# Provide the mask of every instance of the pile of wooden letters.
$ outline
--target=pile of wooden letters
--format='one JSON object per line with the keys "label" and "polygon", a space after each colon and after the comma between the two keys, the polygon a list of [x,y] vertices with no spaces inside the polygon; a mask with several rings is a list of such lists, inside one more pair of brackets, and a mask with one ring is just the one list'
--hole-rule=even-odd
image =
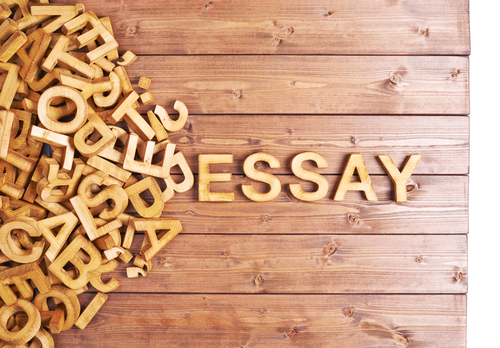
{"label": "pile of wooden letters", "polygon": [[[121,285],[117,279],[102,282],[101,275],[115,270],[121,261],[128,263],[127,276],[132,278],[151,270],[151,258],[182,230],[179,219],[160,217],[165,203],[177,192],[185,192],[194,185],[193,174],[182,152],[175,153],[175,145],[169,142],[167,131],[175,132],[183,128],[189,113],[186,106],[178,100],[173,107],[180,113],[176,120],[171,119],[163,106],[148,112],[148,122],[136,111],[140,104],[150,104],[154,99],[148,90],[151,80],[142,76],[137,85],[143,92],[140,96],[134,89],[125,70],[137,57],[129,50],[120,58],[109,18],[99,18],[91,11],[86,12],[82,4],[56,5],[44,0],[34,3],[23,0],[0,0],[0,192],[0,347],[54,347],[51,334],[70,329],[74,325],[83,330],[108,298],[106,294]],[[78,295],[88,290],[88,282],[99,292],[81,313]],[[136,256],[130,251],[136,230],[144,232],[142,246]],[[180,166],[185,179],[178,184],[170,176],[171,166]],[[152,200],[148,203],[140,195],[149,190]],[[48,303],[47,298],[54,299],[54,305]]]}

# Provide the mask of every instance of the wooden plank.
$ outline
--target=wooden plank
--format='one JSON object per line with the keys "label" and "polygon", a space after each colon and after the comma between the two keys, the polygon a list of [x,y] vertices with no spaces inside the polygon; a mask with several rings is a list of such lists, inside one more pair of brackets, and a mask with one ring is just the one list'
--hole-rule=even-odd
{"label": "wooden plank", "polygon": [[[124,2],[119,0],[109,1],[88,0],[82,2],[99,16],[110,16],[115,34],[122,51],[131,50],[137,54],[289,54],[430,55],[470,55],[469,24],[469,8],[467,0],[429,0],[409,1],[365,0],[313,1],[304,0],[248,1],[239,0],[195,1],[188,0],[170,1],[167,6],[163,1]],[[57,2],[71,3],[72,0],[59,0]]]}
{"label": "wooden plank", "polygon": [[[347,347],[400,347],[408,345],[412,347],[461,348],[466,347],[466,295],[253,295],[221,295],[121,294],[113,293],[86,330],[73,329],[54,336],[56,347],[113,347],[117,348],[142,347],[302,347],[308,346],[340,348]],[[84,303],[88,302],[91,294],[80,295]]]}
{"label": "wooden plank", "polygon": [[[400,235],[393,236],[381,235],[298,235],[184,235],[180,234],[165,247],[152,259],[153,266],[147,277],[139,279],[126,279],[125,264],[105,276],[118,279],[122,284],[116,291],[121,292],[222,293],[331,293],[467,293],[467,239],[465,235],[445,236],[420,235],[416,236]],[[135,236],[131,251],[136,255],[140,249],[143,236]]]}
{"label": "wooden plank", "polygon": [[[171,108],[177,99],[185,103],[191,114],[430,114],[465,115],[469,113],[468,57],[419,56],[403,57],[369,56],[143,56],[127,68],[132,82],[137,85],[140,76],[147,76],[153,79],[150,89],[157,104]],[[455,78],[454,71],[460,72]]]}
{"label": "wooden plank", "polygon": [[[250,155],[257,152],[266,152],[275,156],[280,160],[281,168],[271,172],[291,174],[290,161],[297,154],[310,151],[319,153],[325,157],[329,168],[317,171],[326,174],[342,174],[349,154],[358,152],[362,154],[370,174],[387,174],[375,156],[388,153],[399,168],[403,166],[407,157],[413,154],[423,154],[414,174],[467,174],[469,170],[469,118],[460,116],[421,116],[417,117],[403,116],[309,116],[298,117],[271,115],[252,115],[250,116],[189,116],[188,123],[181,131],[169,134],[171,141],[177,145],[177,151],[182,151],[193,171],[198,173],[198,154],[234,154],[234,165],[227,164],[210,166],[217,170],[239,174],[243,174],[243,161]],[[304,162],[304,168],[313,169]]]}
{"label": "wooden plank", "polygon": [[[468,233],[468,176],[412,176],[409,183],[408,202],[400,204],[394,203],[392,184],[388,176],[371,176],[379,202],[368,202],[361,192],[349,192],[343,202],[332,201],[340,176],[325,176],[330,184],[329,192],[325,198],[316,202],[303,202],[296,199],[288,193],[287,183],[301,183],[297,177],[289,175],[279,176],[282,186],[282,192],[275,200],[268,202],[254,202],[245,197],[241,190],[241,183],[252,183],[258,192],[266,192],[268,185],[233,175],[232,181],[228,183],[211,183],[211,190],[215,192],[234,192],[235,202],[198,202],[197,181],[195,177],[195,187],[186,193],[178,194],[165,204],[163,216],[180,218],[184,233],[217,233],[230,234],[234,233],[309,234],[350,234],[354,233],[371,234],[463,234]],[[302,182],[303,190],[313,190],[313,184],[309,182]],[[180,181],[177,177],[173,179]]]}

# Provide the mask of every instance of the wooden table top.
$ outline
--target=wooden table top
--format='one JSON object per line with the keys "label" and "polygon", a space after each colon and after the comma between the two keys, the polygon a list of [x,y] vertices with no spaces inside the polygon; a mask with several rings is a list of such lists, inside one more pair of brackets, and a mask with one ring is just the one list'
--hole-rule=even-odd
{"label": "wooden table top", "polygon": [[[467,0],[366,1],[362,0],[224,0],[112,1],[83,0],[86,9],[111,18],[120,53],[131,50],[140,58],[126,69],[135,87],[142,75],[152,79],[153,106],[140,109],[144,112],[159,104],[172,113],[175,100],[182,100],[191,112],[186,126],[170,138],[185,155],[195,174],[195,188],[177,195],[165,205],[163,216],[179,218],[184,230],[153,259],[153,268],[144,279],[127,279],[123,265],[108,275],[122,282],[85,330],[73,329],[53,336],[57,347],[357,347],[466,347],[466,321],[469,142],[469,9]],[[327,159],[328,168],[318,169],[309,164],[304,166],[324,175],[330,185],[327,197],[316,202],[302,202],[290,195],[289,183],[301,183],[306,192],[315,186],[294,176],[289,165],[294,155],[307,151],[319,152]],[[283,190],[273,202],[254,202],[242,195],[241,184],[251,183],[262,193],[268,186],[243,176],[243,160],[257,151],[272,154],[281,162],[278,170],[259,162],[261,170],[277,175]],[[210,171],[232,173],[232,182],[213,183],[211,191],[234,192],[234,202],[198,202],[198,154],[234,154],[233,164],[212,165]],[[379,201],[370,203],[361,192],[349,192],[344,202],[332,200],[348,157],[352,153],[362,153]],[[390,154],[399,169],[410,154],[424,155],[407,185],[408,203],[395,203],[393,185],[376,156]],[[83,306],[93,298],[94,289],[79,296]],[[132,251],[140,250],[142,236],[135,236]]]}

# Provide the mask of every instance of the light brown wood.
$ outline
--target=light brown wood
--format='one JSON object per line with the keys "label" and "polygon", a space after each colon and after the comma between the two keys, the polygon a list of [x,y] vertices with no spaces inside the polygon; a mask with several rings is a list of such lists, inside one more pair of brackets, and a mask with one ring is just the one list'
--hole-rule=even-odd
{"label": "light brown wood", "polygon": [[153,112],[154,111],[148,111],[148,113],[147,113],[150,124],[154,131],[156,136],[157,141],[161,142],[162,141],[168,138],[168,134],[165,129],[161,123]]}
{"label": "light brown wood", "polygon": [[151,84],[152,80],[150,78],[143,76],[141,76],[138,83],[138,87],[144,89],[144,90],[148,90]]}
{"label": "light brown wood", "polygon": [[194,184],[194,176],[190,167],[183,153],[178,151],[173,157],[172,164],[172,168],[178,165],[184,177],[184,180],[180,182],[175,182],[171,175],[166,181],[167,186],[171,188],[174,191],[180,193],[186,192],[192,188]]}
{"label": "light brown wood", "polygon": [[16,216],[4,222],[0,229],[0,248],[3,254],[7,256],[12,260],[19,263],[29,263],[37,261],[42,255],[45,244],[45,242],[41,241],[34,243],[32,247],[28,249],[23,249],[14,242],[12,234],[13,230],[19,230],[23,231],[32,237],[39,237],[41,234],[37,221],[29,217]]}
{"label": "light brown wood", "polygon": [[[469,3],[464,0],[458,0],[451,3],[444,0],[423,0],[410,4],[378,0],[367,3],[361,0],[341,0],[333,3],[327,0],[317,0],[313,2],[302,0],[256,1],[249,3],[241,0],[235,1],[226,0],[194,3],[187,1],[169,2],[167,7],[162,1],[150,1],[146,4],[134,3],[124,7],[118,2],[106,3],[96,0],[89,0],[84,3],[100,16],[109,15],[116,29],[115,34],[122,50],[131,50],[140,55],[175,55],[216,54],[220,55],[249,54],[253,55],[262,54],[383,55],[470,55]],[[69,0],[58,0],[57,2],[73,3]]]}
{"label": "light brown wood", "polygon": [[[82,345],[94,342],[103,346],[122,348],[133,346],[162,347],[179,347],[183,345],[200,346],[210,346],[215,341],[222,346],[287,347],[291,345],[304,346],[314,341],[318,346],[338,348],[345,347],[399,347],[407,344],[426,347],[466,348],[466,295],[288,295],[174,294],[113,294],[95,318],[96,323],[75,337],[74,331],[54,336],[56,345],[68,346],[78,344]],[[165,331],[165,325],[154,330],[150,323],[161,323],[163,319],[170,329]],[[135,330],[120,330],[125,319]],[[88,293],[81,298],[86,303],[94,296]],[[148,316],[145,322],[144,308],[148,308]],[[139,330],[148,334],[138,335]]]}
{"label": "light brown wood", "polygon": [[[43,93],[38,103],[38,116],[41,123],[48,129],[57,133],[68,134],[74,133],[80,129],[84,125],[87,120],[87,104],[81,93],[75,89],[65,86],[56,86],[48,89]],[[76,105],[76,114],[73,120],[66,122],[60,122],[49,117],[48,113],[48,109],[52,100],[59,97],[63,97],[72,100]]]}
{"label": "light brown wood", "polygon": [[[132,91],[127,94],[118,104],[115,108],[110,116],[107,121],[113,123],[113,124],[123,119],[127,122],[128,126],[145,141],[150,140],[155,136],[155,132],[151,127],[134,108],[134,104],[138,102],[139,96],[135,91]],[[122,90],[125,92],[125,89]]]}
{"label": "light brown wood", "polygon": [[[39,221],[40,231],[41,233],[50,245],[50,248],[45,252],[45,256],[51,261],[54,261],[56,257],[63,247],[72,232],[78,223],[77,217],[73,213],[69,212],[64,214],[55,216],[50,218]],[[56,234],[53,232],[53,228],[62,226]]]}
{"label": "light brown wood", "polygon": [[36,262],[34,262],[3,270],[0,273],[0,295],[4,303],[8,306],[15,304],[18,299],[15,293],[10,287],[10,285],[14,284],[19,292],[20,296],[31,301],[33,298],[33,289],[27,280],[31,280],[38,290],[40,294],[45,294],[49,292],[50,288],[50,284],[42,271]]}
{"label": "light brown wood", "polygon": [[95,288],[100,292],[106,293],[109,292],[114,291],[120,286],[121,282],[113,278],[106,283],[102,282],[101,276],[103,273],[107,273],[113,271],[118,267],[119,263],[115,260],[111,260],[109,263],[103,264],[95,271],[91,272],[90,277],[90,282],[94,288]]}
{"label": "light brown wood", "polygon": [[120,181],[125,182],[130,178],[131,174],[132,173],[119,167],[111,162],[104,159],[98,156],[92,156],[87,160],[87,165],[91,166],[103,172],[112,176]]}
{"label": "light brown wood", "polygon": [[140,274],[141,275],[144,277],[148,276],[144,269],[137,267],[127,267],[127,277],[130,278],[138,278]]}
{"label": "light brown wood", "polygon": [[401,172],[398,169],[395,165],[390,156],[386,155],[379,155],[378,158],[381,162],[394,184],[394,189],[395,201],[399,203],[403,203],[407,201],[407,188],[406,190],[407,183],[411,175],[414,171],[418,163],[422,157],[422,155],[413,155],[409,156]]}
{"label": "light brown wood", "polygon": [[270,168],[274,169],[276,168],[280,168],[279,160],[274,156],[263,152],[259,152],[251,155],[245,159],[243,166],[244,173],[250,179],[263,182],[269,185],[270,189],[266,193],[262,193],[255,190],[251,184],[243,184],[242,187],[243,194],[249,199],[254,201],[261,202],[271,201],[277,197],[281,191],[281,184],[278,178],[271,174],[256,170],[255,167],[256,162],[265,162],[269,164]]}
{"label": "light brown wood", "polygon": [[211,192],[210,187],[210,182],[224,182],[231,181],[232,177],[232,173],[210,173],[210,164],[228,164],[233,163],[233,155],[229,154],[223,155],[204,155],[200,154],[198,157],[199,179],[198,194],[198,200],[203,202],[206,201],[234,201],[234,192]]}
{"label": "light brown wood", "polygon": [[[145,231],[146,233],[144,237],[143,245],[141,248],[141,254],[145,262],[152,260],[154,256],[182,230],[181,222],[178,219],[172,218],[142,219],[137,219],[133,218],[131,221],[132,227],[137,231]],[[157,236],[157,231],[163,231],[158,234]]]}
{"label": "light brown wood", "polygon": [[188,114],[188,109],[184,103],[177,100],[174,105],[174,109],[179,112],[179,116],[177,120],[172,120],[163,106],[157,105],[154,112],[159,118],[163,125],[164,125],[165,129],[171,132],[176,132],[182,129],[187,122]]}
{"label": "light brown wood", "polygon": [[213,56],[145,56],[127,68],[131,80],[136,81],[142,76],[147,75],[155,81],[149,91],[154,95],[156,104],[167,107],[179,99],[188,106],[190,114],[307,114],[350,114],[469,115],[469,70],[467,57],[432,56],[391,57],[385,56],[287,56],[259,55],[239,56],[217,55]]}
{"label": "light brown wood", "polygon": [[84,330],[93,318],[101,308],[109,297],[105,293],[97,293],[93,299],[81,314],[75,324],[79,329]]}
{"label": "light brown wood", "polygon": [[123,248],[116,246],[104,251],[104,254],[107,260],[110,261],[115,259],[125,252]]}
{"label": "light brown wood", "polygon": [[47,57],[42,65],[42,69],[48,72],[50,72],[55,68],[56,64],[62,65],[86,77],[91,79],[95,77],[97,73],[96,68],[69,54],[66,51],[70,42],[69,38],[65,36],[60,36],[56,44],[49,55]]}
{"label": "light brown wood", "polygon": [[[162,192],[157,182],[151,177],[147,177],[142,180],[124,189],[131,203],[139,215],[145,218],[152,218],[160,216],[164,206],[164,202],[162,198]],[[144,204],[139,195],[148,190],[151,194],[153,199],[149,206]]]}
{"label": "light brown wood", "polygon": [[54,341],[52,337],[45,329],[41,328],[40,329],[35,336],[30,346],[30,348],[36,348],[35,344],[39,341],[39,347],[42,348],[54,348],[55,346]]}
{"label": "light brown wood", "polygon": [[20,70],[20,66],[15,64],[7,63],[0,62],[0,71],[4,71],[8,73],[1,87],[0,96],[0,109],[4,109],[9,110],[11,106],[15,96],[17,90],[21,82],[21,79],[18,74]]}
{"label": "light brown wood", "polygon": [[0,158],[6,159],[10,145],[11,139],[16,135],[13,131],[14,121],[15,117],[14,113],[9,111],[1,110],[0,113]]}
{"label": "light brown wood", "polygon": [[169,177],[176,145],[174,144],[168,144],[165,149],[162,161],[156,165],[151,163],[153,155],[155,143],[150,141],[147,142],[142,162],[135,160],[135,156],[137,149],[139,139],[138,135],[131,133],[128,138],[125,148],[125,156],[123,164],[123,168],[129,171],[148,175],[165,179]]}
{"label": "light brown wood", "polygon": [[63,147],[63,158],[62,163],[61,170],[66,171],[71,171],[73,166],[75,149],[74,138],[72,137],[61,134],[36,126],[32,125],[29,129],[29,133],[28,138],[45,143],[57,147]]}
{"label": "light brown wood", "polygon": [[111,107],[116,104],[119,98],[122,93],[122,89],[120,79],[116,73],[112,71],[109,75],[109,81],[111,84],[111,90],[107,96],[102,93],[93,93],[93,99],[95,103],[98,107]]}
{"label": "light brown wood", "polygon": [[[74,145],[81,155],[88,157],[94,156],[98,154],[103,150],[116,142],[116,137],[112,131],[108,127],[101,118],[92,111],[88,113],[88,122],[75,133],[74,138]],[[101,137],[98,141],[90,144],[85,140],[95,132],[97,132]]]}
{"label": "light brown wood", "polygon": [[[25,30],[33,27],[46,21],[50,17],[42,15],[38,16],[32,15],[28,5],[29,4],[28,0],[6,0],[2,2],[11,8],[17,6],[18,8],[15,13],[15,19],[18,26],[19,30]],[[39,3],[48,3],[48,0],[43,0]]]}
{"label": "light brown wood", "polygon": [[126,191],[118,185],[111,185],[96,193],[91,192],[91,186],[95,184],[99,186],[104,185],[107,174],[101,172],[97,172],[90,175],[81,181],[78,190],[79,195],[88,207],[97,207],[111,199],[114,203],[114,208],[109,207],[103,210],[99,215],[99,217],[105,220],[114,220],[127,209],[128,201],[128,196]]}
{"label": "light brown wood", "polygon": [[5,63],[11,59],[22,46],[26,43],[27,39],[26,34],[21,31],[17,31],[11,35],[8,40],[3,43],[0,48],[0,61]]}
{"label": "light brown wood", "polygon": [[138,57],[132,52],[130,51],[126,51],[122,56],[123,61],[119,61],[116,63],[122,66],[126,66],[130,65],[136,61]]}
{"label": "light brown wood", "polygon": [[60,167],[56,160],[52,158],[46,158],[45,161],[47,164],[43,171],[44,177],[38,181],[36,189],[38,194],[43,201],[50,203],[60,203],[68,200],[76,194],[77,190],[85,165],[80,158],[73,159],[74,164],[72,172],[66,173],[60,173]]}
{"label": "light brown wood", "polygon": [[100,78],[92,80],[72,75],[68,73],[60,73],[60,79],[62,84],[66,86],[74,88],[81,91],[83,98],[86,100],[93,96],[94,94],[98,93],[109,92],[112,88],[112,84],[110,78]]}
{"label": "light brown wood", "polygon": [[[26,343],[32,339],[40,329],[41,323],[41,317],[39,312],[31,302],[23,299],[18,299],[16,303],[10,306],[3,306],[0,310],[0,339],[8,343],[11,343],[16,346]],[[7,328],[7,320],[17,312],[22,312],[27,314],[28,319],[26,324],[23,328],[16,332],[10,331]]]}
{"label": "light brown wood", "polygon": [[296,198],[305,201],[315,201],[323,199],[327,195],[329,187],[328,181],[322,176],[315,172],[303,169],[301,164],[305,161],[309,160],[315,162],[318,168],[327,168],[328,164],[325,158],[320,154],[312,152],[304,152],[293,157],[291,164],[291,169],[295,176],[303,180],[307,180],[315,183],[319,188],[313,192],[307,192],[303,190],[299,184],[290,184],[289,186],[291,194]]}
{"label": "light brown wood", "polygon": [[50,329],[51,333],[59,333],[61,332],[64,325],[65,320],[65,316],[64,313],[65,307],[64,303],[59,303],[56,307],[56,308],[50,319],[48,327]]}
{"label": "light brown wood", "polygon": [[[121,222],[118,220],[114,220],[98,228],[96,222],[93,217],[88,208],[85,204],[81,197],[75,196],[70,199],[70,202],[84,229],[89,239],[92,241],[107,234],[112,231],[117,229],[122,226]],[[99,212],[102,210],[100,208]]]}
{"label": "light brown wood", "polygon": [[[19,74],[23,80],[29,83],[33,82],[40,67],[42,61],[51,41],[51,36],[43,29],[41,28],[36,30],[27,37],[27,41],[17,52],[17,54],[24,64],[23,64]],[[29,53],[25,50],[31,45]]]}
{"label": "light brown wood", "polygon": [[[134,89],[131,83],[128,75],[125,69],[125,67],[121,66],[117,66],[113,71],[116,73],[120,80],[121,85],[123,92],[123,96],[127,96],[127,94],[132,92],[135,90]],[[139,107],[139,103],[135,100],[131,105],[135,108]]]}
{"label": "light brown wood", "polygon": [[[378,201],[378,199],[372,184],[365,164],[362,155],[357,153],[350,155],[342,176],[334,198],[335,201],[344,201],[347,191],[363,191],[368,201]],[[359,177],[359,181],[353,182],[352,179],[355,171]]]}
{"label": "light brown wood", "polygon": [[66,331],[70,329],[74,324],[78,318],[80,314],[80,303],[76,294],[70,289],[62,285],[53,285],[50,289],[50,291],[44,294],[40,293],[36,296],[34,300],[34,304],[39,311],[48,311],[49,309],[47,301],[48,298],[53,298],[55,302],[56,300],[62,302],[65,306],[65,321],[61,331]]}
{"label": "light brown wood", "polygon": [[46,5],[48,4],[40,5],[35,5],[30,7],[31,14],[34,16],[57,16],[56,18],[47,23],[43,26],[43,30],[48,33],[52,33],[60,28],[67,22],[72,19],[79,14],[83,13],[85,10],[84,4],[79,3],[72,5]]}
{"label": "light brown wood", "polygon": [[153,102],[154,101],[153,94],[152,96],[151,92],[146,92],[140,95],[140,97],[141,101],[143,105],[147,105]]}
{"label": "light brown wood", "polygon": [[[89,282],[90,276],[90,272],[94,271],[100,267],[102,259],[101,255],[92,243],[83,236],[79,235],[63,250],[62,250],[57,258],[53,261],[49,267],[49,270],[63,282],[68,288],[76,290],[82,288]],[[69,261],[78,271],[79,275],[75,278],[71,277],[63,268]],[[75,253],[82,248],[90,256],[90,260],[88,263],[84,263]]]}

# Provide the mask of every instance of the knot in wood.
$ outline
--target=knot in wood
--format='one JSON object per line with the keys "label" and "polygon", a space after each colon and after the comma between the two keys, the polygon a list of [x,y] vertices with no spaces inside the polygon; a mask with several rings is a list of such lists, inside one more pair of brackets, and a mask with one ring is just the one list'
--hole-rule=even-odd
{"label": "knot in wood", "polygon": [[137,28],[133,26],[129,27],[126,28],[126,33],[129,35],[135,35],[137,32]]}
{"label": "knot in wood", "polygon": [[195,215],[195,212],[193,210],[189,210],[188,213],[188,215],[193,216]]}
{"label": "knot in wood", "polygon": [[294,31],[293,27],[288,27],[284,29],[285,33],[289,35],[293,33]]}
{"label": "knot in wood", "polygon": [[406,186],[406,190],[408,194],[410,194],[416,191],[417,189],[418,191],[418,187],[417,184],[409,184]]}
{"label": "knot in wood", "polygon": [[393,84],[400,84],[401,82],[401,76],[399,74],[395,73],[391,73],[391,75],[389,77],[390,82]]}
{"label": "knot in wood", "polygon": [[335,253],[337,249],[335,245],[334,244],[331,244],[327,245],[326,249],[326,253],[329,255],[331,255]]}
{"label": "knot in wood", "polygon": [[423,261],[423,256],[419,256],[417,257],[415,262],[420,263],[424,262]]}
{"label": "knot in wood", "polygon": [[357,223],[359,222],[359,218],[357,214],[349,213],[347,217],[349,222],[352,223]]}
{"label": "knot in wood", "polygon": [[267,223],[268,222],[269,222],[273,219],[268,215],[263,215],[262,217],[262,221]]}
{"label": "knot in wood", "polygon": [[288,84],[289,84],[290,87],[293,87],[294,86],[296,82],[292,80],[290,80]]}
{"label": "knot in wood", "polygon": [[287,339],[291,339],[297,335],[298,333],[299,332],[295,329],[292,329],[288,331],[285,335]]}
{"label": "knot in wood", "polygon": [[189,319],[191,316],[191,314],[190,313],[186,313],[184,316],[185,319]]}
{"label": "knot in wood", "polygon": [[254,282],[255,282],[256,285],[260,285],[263,281],[263,277],[262,274],[258,274],[255,278]]}
{"label": "knot in wood", "polygon": [[429,30],[428,28],[419,28],[419,31],[418,32],[420,36],[426,36],[428,34]]}
{"label": "knot in wood", "polygon": [[242,91],[240,90],[236,91],[234,91],[233,94],[233,99],[241,99],[242,97]]}
{"label": "knot in wood", "polygon": [[458,271],[455,275],[455,279],[458,281],[464,280],[463,279],[463,273],[459,271],[459,273]]}
{"label": "knot in wood", "polygon": [[354,309],[352,307],[348,307],[343,310],[343,315],[346,317],[352,317],[354,313]]}
{"label": "knot in wood", "polygon": [[267,310],[263,309],[259,311],[259,315],[261,315],[261,316],[266,314],[267,312]]}
{"label": "knot in wood", "polygon": [[204,5],[205,10],[209,10],[211,8],[212,4],[212,3],[211,1],[207,1]]}
{"label": "knot in wood", "polygon": [[332,11],[327,11],[324,16],[327,17],[331,16],[331,14],[332,16],[334,12]]}
{"label": "knot in wood", "polygon": [[452,78],[457,78],[459,74],[460,73],[458,69],[454,69],[456,70],[453,70],[451,74]]}
{"label": "knot in wood", "polygon": [[288,129],[287,131],[289,135],[293,135],[294,134],[294,130],[292,129]]}

